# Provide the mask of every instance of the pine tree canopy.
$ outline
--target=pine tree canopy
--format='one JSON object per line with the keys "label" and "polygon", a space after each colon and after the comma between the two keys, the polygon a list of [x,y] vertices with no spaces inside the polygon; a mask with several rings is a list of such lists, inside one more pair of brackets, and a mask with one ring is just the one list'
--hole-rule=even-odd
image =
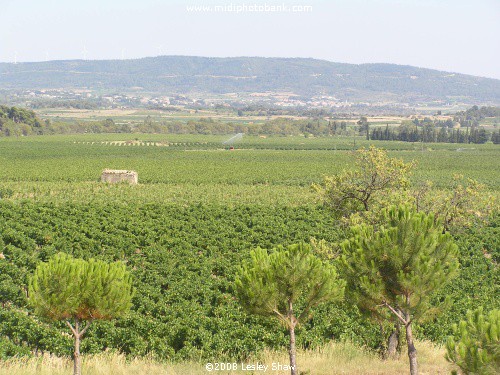
{"label": "pine tree canopy", "polygon": [[265,250],[260,248],[251,251],[251,260],[240,269],[235,283],[238,296],[243,306],[250,312],[266,316],[275,316],[286,325],[294,324],[293,319],[290,315],[290,306],[294,306],[294,313],[297,317],[295,321],[301,321],[308,318],[313,307],[323,302],[332,301],[337,301],[343,298],[345,282],[337,277],[337,272],[333,266],[323,262],[312,254],[310,245],[301,243],[286,247],[280,246],[269,253]]}
{"label": "pine tree canopy", "polygon": [[40,263],[30,281],[29,290],[30,300],[37,314],[51,320],[67,320],[73,318],[81,320],[108,319],[118,317],[124,314],[130,309],[133,292],[131,275],[126,269],[124,264],[119,262],[109,263],[93,259],[88,261],[73,258],[69,255],[60,252],[46,263]]}
{"label": "pine tree canopy", "polygon": [[393,207],[383,211],[384,225],[376,232],[372,226],[364,225],[357,226],[352,229],[353,237],[342,244],[343,252],[340,261],[346,280],[350,298],[354,300],[362,310],[369,311],[375,316],[387,317],[392,313],[404,324],[426,317],[430,317],[437,312],[439,307],[432,307],[429,302],[433,292],[441,287],[454,276],[458,269],[457,248],[450,234],[442,232],[443,225],[430,214],[418,213],[406,206]]}
{"label": "pine tree canopy", "polygon": [[446,345],[447,353],[446,357],[448,361],[455,363],[461,370],[465,374],[477,374],[492,375],[500,373],[500,309],[493,310],[488,313],[484,313],[482,307],[474,311],[468,311],[466,320],[462,321],[453,327],[453,336],[449,337]]}

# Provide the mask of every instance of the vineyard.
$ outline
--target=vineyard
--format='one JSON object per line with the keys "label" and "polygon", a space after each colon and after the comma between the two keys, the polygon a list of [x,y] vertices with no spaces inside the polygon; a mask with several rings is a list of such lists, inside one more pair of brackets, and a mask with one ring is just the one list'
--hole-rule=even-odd
{"label": "vineyard", "polygon": [[237,143],[234,151],[229,151],[222,143],[227,137],[188,135],[155,136],[147,135],[143,142],[168,142],[172,144],[168,147],[146,146],[130,144],[121,146],[108,144],[117,141],[133,141],[138,136],[115,135],[99,135],[32,137],[21,139],[2,139],[0,146],[0,184],[13,182],[22,184],[32,182],[88,183],[97,181],[102,169],[133,169],[139,173],[139,182],[149,187],[156,184],[174,185],[178,184],[209,185],[218,184],[242,186],[256,185],[307,187],[312,183],[321,180],[322,176],[338,172],[352,164],[352,157],[349,151],[359,147],[366,147],[371,144],[390,150],[390,155],[407,161],[414,160],[419,164],[414,177],[415,181],[432,180],[438,187],[446,188],[453,174],[459,173],[485,184],[494,191],[500,188],[500,173],[497,162],[500,149],[495,145],[416,144],[404,142],[367,141],[362,138],[330,138],[272,137],[268,138],[248,137]]}
{"label": "vineyard", "polygon": [[[62,251],[79,258],[125,262],[132,274],[136,290],[131,311],[125,318],[94,323],[82,343],[83,354],[97,354],[107,349],[115,349],[130,357],[143,356],[160,361],[243,360],[268,350],[282,350],[287,344],[286,331],[277,329],[268,319],[245,314],[235,297],[234,278],[239,266],[248,259],[250,250],[260,246],[265,249],[315,239],[334,244],[348,237],[347,230],[331,212],[320,204],[310,185],[353,165],[351,149],[372,144],[389,150],[389,155],[418,163],[412,178],[415,183],[431,180],[437,192],[450,189],[453,175],[460,174],[478,180],[492,196],[500,196],[500,149],[495,145],[416,144],[404,142],[365,141],[361,138],[245,137],[231,150],[222,144],[229,136],[173,135],[96,134],[33,137],[0,140],[0,358],[48,353],[64,356],[72,354],[72,338],[63,334],[64,323],[50,324],[35,317],[27,302],[27,283],[37,264]],[[468,228],[456,236],[460,257],[460,274],[434,298],[438,302],[445,296],[451,297],[453,304],[448,312],[416,327],[416,336],[441,345],[452,330],[452,325],[463,317],[468,309],[483,305],[486,311],[499,307],[500,217],[497,213],[488,225]],[[342,302],[322,305],[308,322],[297,328],[297,343],[300,348],[311,350],[325,346],[331,339],[374,350],[382,344],[378,325],[365,319],[355,306]],[[138,186],[101,184],[98,180],[104,168],[134,170],[140,175]]]}

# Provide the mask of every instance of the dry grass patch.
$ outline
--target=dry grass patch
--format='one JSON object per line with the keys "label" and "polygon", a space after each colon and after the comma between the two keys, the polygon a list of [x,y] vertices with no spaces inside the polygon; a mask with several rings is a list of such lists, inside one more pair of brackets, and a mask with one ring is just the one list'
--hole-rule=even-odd
{"label": "dry grass patch", "polygon": [[[203,368],[201,365],[197,364],[182,363],[178,364],[163,364],[147,359],[137,359],[127,360],[124,355],[104,353],[100,355],[84,356],[82,364],[82,373],[86,375],[160,375],[171,375],[202,374]],[[73,373],[73,361],[69,358],[63,358],[46,355],[37,358],[25,359],[16,359],[0,362],[0,375],[67,375]]]}
{"label": "dry grass patch", "polygon": [[[358,347],[350,343],[331,343],[321,350],[315,351],[308,351],[299,353],[297,360],[299,370],[311,375],[399,375],[409,373],[409,364],[406,352],[402,353],[399,359],[395,360],[383,360],[375,353]],[[438,347],[429,342],[417,342],[416,345],[418,353],[419,371],[420,375],[427,375],[450,374],[451,368],[449,364],[444,357],[445,349]],[[286,363],[288,357],[284,354],[278,355],[273,355],[267,354],[265,358],[264,363],[279,361],[281,363]],[[279,374],[285,374],[285,372]]]}
{"label": "dry grass patch", "polygon": [[[404,352],[398,360],[382,360],[374,353],[360,348],[350,343],[331,343],[320,350],[299,352],[297,360],[300,372],[311,375],[401,375],[409,372],[408,358]],[[83,360],[82,372],[86,375],[185,375],[230,374],[253,374],[250,371],[241,371],[241,363],[238,364],[239,371],[206,371],[204,364],[193,362],[169,363],[160,363],[147,359],[137,359],[127,360],[124,355],[108,353],[93,356],[85,356]],[[72,374],[72,359],[44,356],[27,360],[16,359],[0,362],[0,375],[63,375]],[[420,375],[427,375],[451,374],[451,366],[444,358],[444,349],[427,342],[417,342]],[[270,367],[265,371],[255,371],[254,374],[288,375],[289,371],[271,371],[272,363],[288,364],[288,355],[284,352],[271,352],[267,351],[254,360],[247,361],[245,365],[259,362]]]}

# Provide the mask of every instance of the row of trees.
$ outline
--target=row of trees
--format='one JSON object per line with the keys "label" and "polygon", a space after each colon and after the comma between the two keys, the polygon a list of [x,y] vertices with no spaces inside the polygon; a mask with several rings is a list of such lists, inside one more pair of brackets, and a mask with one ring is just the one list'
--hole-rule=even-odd
{"label": "row of trees", "polygon": [[155,121],[151,116],[147,116],[142,123],[117,123],[111,118],[95,121],[83,121],[65,122],[48,120],[42,121],[37,118],[37,125],[35,126],[21,122],[16,122],[6,118],[3,122],[0,117],[0,135],[7,136],[21,136],[51,134],[114,133],[125,133],[182,134],[221,135],[243,133],[251,135],[279,135],[284,136],[306,134],[317,136],[346,135],[353,135],[354,131],[345,121],[337,122],[327,122],[323,120],[294,120],[286,118],[281,118],[267,121],[263,123],[237,123],[217,121],[210,118],[202,118],[185,122],[179,121]]}
{"label": "row of trees", "polygon": [[183,134],[223,135],[237,133],[243,133],[253,135],[288,135],[311,134],[316,136],[329,135],[351,134],[352,130],[347,128],[347,122],[328,122],[319,119],[301,120],[295,120],[287,118],[279,118],[260,123],[242,123],[224,122],[208,118],[202,118],[185,122],[181,121],[159,121],[147,116],[142,123],[119,123],[110,118],[96,121],[61,121],[48,119],[44,120],[39,119],[33,111],[21,108],[0,106],[0,135],[7,136],[21,136],[51,134],[107,133],[128,133]]}
{"label": "row of trees", "polygon": [[[146,133],[219,135],[237,133],[243,133],[251,135],[298,135],[303,134],[317,136],[333,136],[337,135],[350,136],[355,134],[355,128],[346,121],[326,120],[322,117],[303,119],[277,118],[261,123],[244,123],[224,122],[207,118],[202,118],[185,122],[177,121],[155,120],[148,115],[142,123],[117,123],[111,118],[95,121],[79,121],[67,122],[53,121],[48,119],[44,121],[40,120],[33,111],[21,108],[0,106],[0,135],[9,136],[21,136],[47,134],[82,133],[130,133],[135,132]],[[484,117],[462,114],[457,119],[461,122],[455,122],[450,119],[445,121],[426,118],[420,120],[416,118],[412,121],[404,121],[402,125],[397,128],[392,128],[388,125],[384,128],[378,127],[370,129],[370,124],[366,117],[361,117],[357,124],[357,131],[368,139],[377,140],[393,140],[413,142],[485,143],[491,139],[496,144],[500,143],[500,130],[490,133],[480,126],[478,121]],[[484,107],[472,113],[496,114],[494,106],[487,111],[482,111],[490,107]],[[455,129],[454,125],[461,123],[462,129]]]}
{"label": "row of trees", "polygon": [[28,110],[20,109],[22,112],[30,114],[30,118],[26,119],[26,116],[18,118],[13,118],[0,111],[0,136],[15,137],[35,135],[68,134],[99,133],[131,133],[133,129],[130,124],[117,124],[110,118],[104,120],[85,122],[68,122],[54,121],[47,119],[43,121],[38,118],[34,112]]}
{"label": "row of trees", "polygon": [[350,135],[354,133],[352,127],[349,130],[347,121],[327,121],[318,118],[314,119],[302,119],[278,118],[267,121],[263,123],[241,123],[223,122],[215,120],[211,118],[202,118],[185,122],[173,121],[155,121],[149,116],[145,119],[144,124],[137,125],[137,130],[141,132],[152,133],[188,134],[221,135],[236,133],[243,133],[251,135],[279,135],[284,136],[306,134],[317,136]]}
{"label": "row of trees", "polygon": [[[260,248],[252,252],[250,262],[242,268],[236,282],[237,291],[244,306],[251,312],[275,317],[287,327],[290,337],[290,366],[292,375],[298,374],[295,350],[295,326],[310,318],[312,308],[323,302],[340,300],[345,292],[348,298],[373,319],[383,324],[398,322],[405,328],[411,374],[416,375],[418,371],[417,356],[411,325],[435,314],[438,309],[430,306],[430,299],[435,291],[445,285],[454,275],[458,269],[457,248],[449,234],[443,234],[442,228],[432,215],[417,213],[407,207],[393,207],[383,213],[384,226],[377,230],[372,226],[356,226],[352,228],[352,237],[342,243],[342,253],[333,263],[323,262],[311,253],[311,248],[303,244],[276,249],[270,254]],[[337,276],[336,267],[341,277]]]}
{"label": "row of trees", "polygon": [[367,133],[367,139],[376,140],[402,141],[409,142],[442,143],[466,143],[483,144],[487,142],[491,139],[493,143],[498,144],[499,142],[500,131],[489,133],[482,127],[463,130],[461,129],[451,129],[444,127],[437,128],[431,125],[423,127],[403,125],[396,129],[390,129],[388,125],[384,128],[380,127],[375,128],[369,133]]}
{"label": "row of trees", "polygon": [[497,107],[480,107],[474,106],[466,111],[456,113],[453,119],[442,120],[438,118],[434,118],[426,117],[422,119],[416,118],[410,121],[403,121],[401,125],[397,128],[389,128],[389,124],[384,128],[379,127],[375,128],[370,132],[370,125],[366,117],[361,117],[357,123],[359,126],[358,130],[361,135],[366,135],[366,139],[379,140],[394,140],[410,142],[435,142],[458,143],[471,143],[480,144],[485,143],[489,140],[496,144],[500,143],[500,131],[487,132],[486,129],[480,126],[481,122],[487,117],[495,117],[495,128],[500,116],[500,109]]}
{"label": "row of trees", "polygon": [[[35,117],[35,121],[30,125],[21,121],[17,122],[6,117],[0,121],[0,134],[7,136],[21,136],[46,134],[111,133],[125,133],[186,134],[221,135],[236,133],[243,133],[251,135],[279,135],[283,136],[304,134],[316,136],[350,136],[355,134],[354,128],[345,121],[303,120],[293,120],[285,118],[274,119],[261,124],[232,123],[217,121],[210,118],[203,118],[186,122],[176,121],[156,121],[149,115],[142,123],[137,124],[127,123],[116,123],[112,118],[96,121],[61,122],[48,120],[42,121]],[[471,143],[480,144],[485,143],[489,140],[496,144],[500,143],[500,131],[488,132],[483,128],[451,129],[445,126],[439,127],[432,125],[419,126],[405,125],[395,128],[389,126],[372,128],[364,116],[358,123],[358,131],[368,139],[375,140],[392,140],[412,142],[422,142]]]}

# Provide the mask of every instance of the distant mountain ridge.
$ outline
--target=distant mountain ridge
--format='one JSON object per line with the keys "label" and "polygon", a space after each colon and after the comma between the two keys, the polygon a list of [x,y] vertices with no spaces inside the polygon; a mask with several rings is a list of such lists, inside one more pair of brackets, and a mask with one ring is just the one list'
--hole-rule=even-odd
{"label": "distant mountain ridge", "polygon": [[74,60],[24,63],[0,63],[0,89],[46,89],[61,88],[72,89],[87,88],[100,91],[119,92],[134,90],[158,93],[208,93],[212,94],[266,92],[292,92],[301,96],[329,95],[348,100],[389,100],[403,102],[439,100],[461,100],[476,103],[500,104],[500,80],[402,65],[388,64],[350,64],[303,58],[273,58],[251,57],[217,58],[181,56],[160,56],[130,60]]}

